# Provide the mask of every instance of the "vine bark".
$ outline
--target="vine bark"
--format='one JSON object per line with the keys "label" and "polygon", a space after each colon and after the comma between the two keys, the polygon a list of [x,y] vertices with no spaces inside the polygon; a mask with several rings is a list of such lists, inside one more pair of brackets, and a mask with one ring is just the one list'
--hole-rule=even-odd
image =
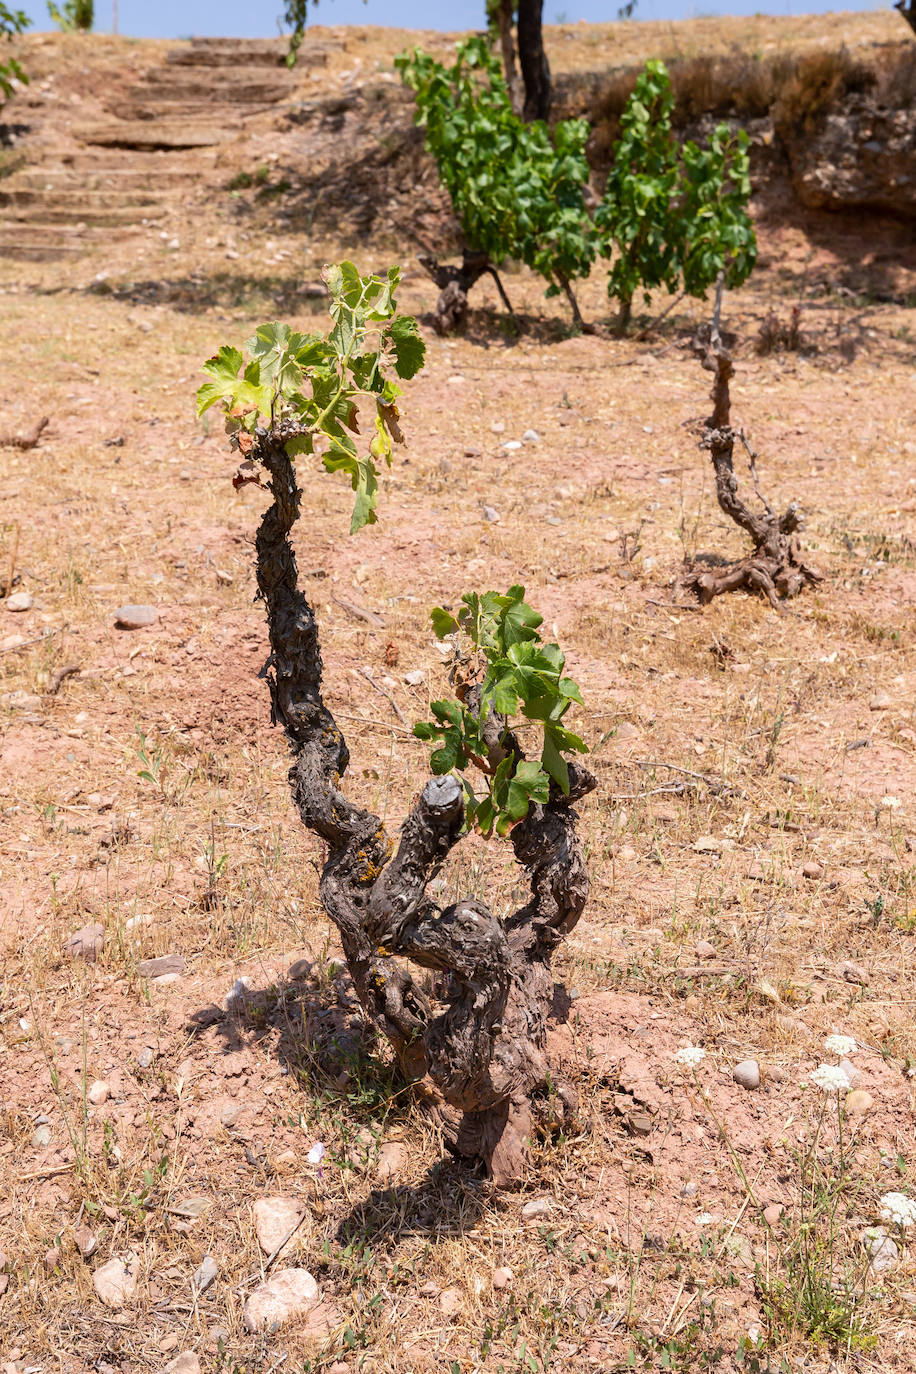
{"label": "vine bark", "polygon": [[[755,453],[747,444],[743,433],[736,433],[730,422],[730,380],[734,373],[733,361],[720,336],[722,282],[720,277],[708,342],[703,350],[702,367],[715,375],[712,388],[713,414],[706,420],[701,446],[710,452],[714,471],[717,501],[724,513],[750,535],[754,543],[754,552],[733,564],[716,568],[690,568],[683,582],[705,604],[718,595],[741,588],[763,593],[774,608],[781,611],[783,600],[798,595],[806,584],[814,586],[823,580],[822,574],[803,560],[799,535],[803,523],[798,505],[793,501],[782,515],[777,514],[763,496],[758,485]],[[764,509],[762,513],[754,514],[738,494],[738,480],[734,471],[733,454],[736,437],[746,448],[755,492]]]}
{"label": "vine bark", "polygon": [[[283,727],[293,755],[288,781],[303,824],[326,843],[320,886],[321,902],[338,929],[354,985],[367,1018],[390,1042],[406,1078],[430,1080],[447,1141],[458,1155],[484,1161],[496,1183],[506,1185],[524,1173],[537,1120],[563,1118],[575,1108],[572,1088],[551,1082],[546,1057],[546,1026],[554,994],[550,957],[579,919],[588,895],[588,875],[576,833],[575,802],[592,790],[596,780],[582,765],[571,761],[569,795],[552,786],[547,804],[535,804],[510,834],[516,858],[530,876],[530,896],[524,905],[504,920],[475,897],[440,908],[427,894],[427,887],[464,831],[464,797],[455,776],[431,778],[404,822],[396,848],[379,817],[349,802],[340,788],[350,757],[343,735],[321,695],[322,665],[315,612],[301,591],[290,533],[299,515],[301,495],[284,443],[296,432],[279,426],[257,432],[253,455],[267,469],[272,500],[256,536],[258,594],[266,602],[270,647],[266,672],[274,721]],[[447,992],[442,1001],[415,980],[403,960],[446,976]],[[504,735],[503,746],[520,751],[517,741]]]}

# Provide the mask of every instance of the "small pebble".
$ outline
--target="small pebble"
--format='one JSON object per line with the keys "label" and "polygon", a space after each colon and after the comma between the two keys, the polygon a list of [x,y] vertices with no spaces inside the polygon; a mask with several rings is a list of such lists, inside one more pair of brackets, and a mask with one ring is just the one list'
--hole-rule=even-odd
{"label": "small pebble", "polygon": [[535,430],[530,428],[525,430],[522,436],[522,441],[525,443],[539,443],[539,433]]}
{"label": "small pebble", "polygon": [[130,604],[119,607],[114,614],[116,628],[127,630],[135,630],[151,626],[158,620],[158,612],[154,607],[146,605],[136,605]]}
{"label": "small pebble", "polygon": [[98,1247],[98,1239],[87,1225],[83,1225],[74,1230],[74,1241],[83,1259],[88,1260],[94,1255]]}
{"label": "small pebble", "polygon": [[514,1271],[509,1267],[501,1267],[494,1270],[492,1282],[494,1290],[502,1290],[508,1288],[511,1284],[514,1278]]}
{"label": "small pebble", "polygon": [[870,981],[870,975],[863,967],[849,960],[839,962],[835,970],[837,975],[842,977],[848,982],[860,985],[868,985]]}
{"label": "small pebble", "polygon": [[696,1196],[698,1191],[698,1186],[695,1181],[691,1180],[684,1184],[680,1191],[680,1197],[685,1198],[691,1198]]}
{"label": "small pebble", "polygon": [[204,1292],[214,1281],[218,1274],[218,1265],[212,1256],[206,1255],[192,1277],[192,1287],[199,1294]]}
{"label": "small pebble", "polygon": [[813,880],[818,880],[823,877],[825,869],[818,861],[808,861],[802,867],[802,874],[806,879]]}
{"label": "small pebble", "polygon": [[94,1272],[92,1281],[97,1295],[105,1306],[115,1308],[122,1307],[134,1294],[136,1290],[139,1267],[134,1256],[128,1256],[124,1259],[114,1258]]}
{"label": "small pebble", "polygon": [[44,1253],[43,1262],[46,1272],[51,1273],[58,1267],[61,1257],[61,1248],[54,1246]]}
{"label": "small pebble", "polygon": [[89,924],[77,931],[64,943],[63,952],[73,958],[83,958],[90,962],[95,961],[104,944],[105,934],[104,926],[97,924]]}
{"label": "small pebble", "polygon": [[137,964],[137,972],[140,977],[149,978],[157,978],[170,974],[180,974],[184,972],[186,965],[186,959],[179,954],[171,954],[141,961]]}
{"label": "small pebble", "polygon": [[506,427],[505,423],[497,421],[492,424],[490,428],[492,433],[499,435],[505,432]]}
{"label": "small pebble", "polygon": [[521,1214],[523,1220],[532,1220],[543,1216],[547,1214],[551,1211],[552,1205],[550,1199],[546,1198],[542,1198],[529,1202],[523,1206]]}
{"label": "small pebble", "polygon": [[189,1350],[178,1354],[166,1365],[163,1374],[201,1374],[201,1366],[197,1355]]}
{"label": "small pebble", "polygon": [[137,1062],[140,1068],[145,1070],[151,1066],[156,1056],[155,1051],[152,1047],[146,1046],[139,1053]]}
{"label": "small pebble", "polygon": [[845,1104],[847,1114],[863,1116],[868,1114],[874,1105],[874,1100],[871,1094],[863,1089],[855,1089],[848,1094]]}
{"label": "small pebble", "polygon": [[872,1270],[877,1274],[889,1272],[896,1268],[899,1260],[899,1250],[896,1243],[883,1226],[874,1226],[866,1229],[862,1234],[862,1241],[870,1262]]}
{"label": "small pebble", "polygon": [[885,710],[891,708],[893,704],[892,698],[885,691],[881,691],[872,696],[869,702],[869,710],[874,711]]}
{"label": "small pebble", "polygon": [[717,953],[715,946],[708,941],[704,940],[699,940],[695,946],[695,952],[697,956],[702,959],[708,959],[716,957]]}
{"label": "small pebble", "polygon": [[440,1309],[444,1316],[453,1316],[460,1310],[462,1303],[462,1296],[460,1290],[456,1288],[448,1288],[441,1292],[439,1298],[439,1303]]}
{"label": "small pebble", "polygon": [[757,1061],[750,1059],[738,1064],[733,1070],[732,1076],[735,1082],[747,1090],[756,1090],[760,1084],[760,1070]]}
{"label": "small pebble", "polygon": [[6,609],[11,612],[15,613],[19,613],[27,611],[33,607],[33,599],[30,594],[23,592],[17,592],[9,596],[6,600]]}
{"label": "small pebble", "polygon": [[489,505],[483,505],[483,517],[486,522],[491,523],[499,523],[501,518],[496,509]]}
{"label": "small pebble", "polygon": [[763,1216],[765,1220],[770,1227],[775,1229],[783,1215],[784,1209],[783,1205],[779,1203],[772,1203],[763,1209]]}
{"label": "small pebble", "polygon": [[318,1289],[313,1275],[302,1269],[293,1268],[283,1270],[275,1274],[251,1293],[244,1305],[242,1317],[245,1330],[251,1333],[259,1331],[273,1332],[292,1318],[303,1316],[318,1303]]}
{"label": "small pebble", "polygon": [[94,1106],[102,1106],[107,1100],[110,1093],[110,1088],[108,1083],[102,1080],[96,1080],[90,1086],[87,1093],[87,1099],[90,1104]]}
{"label": "small pebble", "polygon": [[225,1009],[229,1010],[237,1002],[245,999],[255,986],[254,980],[250,976],[244,975],[237,980],[227,993],[224,1002]]}
{"label": "small pebble", "polygon": [[409,672],[404,675],[404,680],[407,685],[414,686],[420,686],[425,679],[425,672],[421,669],[417,669]]}
{"label": "small pebble", "polygon": [[408,1156],[406,1148],[401,1142],[392,1141],[384,1144],[380,1147],[375,1173],[378,1180],[383,1183],[390,1183],[402,1176],[408,1166]]}
{"label": "small pebble", "polygon": [[32,1143],[35,1148],[46,1148],[50,1143],[52,1135],[51,1127],[46,1124],[41,1124],[34,1132],[32,1138]]}
{"label": "small pebble", "polygon": [[[258,1241],[265,1254],[273,1254],[276,1249],[296,1226],[303,1214],[303,1209],[294,1199],[286,1197],[259,1198],[254,1204],[253,1210],[255,1229]],[[295,1246],[297,1238],[293,1237],[286,1246],[283,1253]]]}

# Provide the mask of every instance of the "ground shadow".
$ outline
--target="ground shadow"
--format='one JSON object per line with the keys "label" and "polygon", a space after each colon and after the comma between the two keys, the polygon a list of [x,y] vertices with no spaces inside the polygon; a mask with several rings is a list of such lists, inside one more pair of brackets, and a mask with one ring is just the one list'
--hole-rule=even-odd
{"label": "ground shadow", "polygon": [[241,274],[221,271],[207,274],[202,273],[171,279],[152,279],[119,283],[104,281],[91,283],[86,289],[87,294],[108,297],[134,305],[167,305],[183,313],[196,314],[216,309],[263,308],[304,311],[325,312],[328,298],[326,288],[321,283],[303,283],[299,275],[261,274]]}

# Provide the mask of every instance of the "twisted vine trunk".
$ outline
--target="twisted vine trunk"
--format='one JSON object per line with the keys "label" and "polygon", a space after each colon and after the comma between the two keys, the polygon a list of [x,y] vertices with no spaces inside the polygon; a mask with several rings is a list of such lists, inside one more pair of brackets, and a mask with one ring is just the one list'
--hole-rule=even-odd
{"label": "twisted vine trunk", "polygon": [[476,282],[485,274],[492,276],[503,304],[509,315],[515,318],[515,314],[497,270],[485,253],[465,249],[461,265],[440,264],[434,256],[428,253],[418,254],[418,261],[440,290],[433,320],[437,333],[443,335],[460,331],[466,322],[468,307],[468,293]]}
{"label": "twisted vine trunk", "polygon": [[[734,564],[712,569],[690,568],[683,582],[705,605],[716,596],[740,588],[762,592],[776,610],[782,610],[782,600],[798,595],[806,584],[816,585],[823,580],[822,574],[803,561],[799,534],[803,524],[797,503],[792,502],[781,516],[775,512],[758,489],[754,452],[747,446],[743,433],[737,435],[730,423],[730,381],[734,372],[732,359],[722,342],[719,327],[722,286],[720,278],[708,345],[701,366],[715,375],[712,388],[713,414],[706,420],[701,446],[709,450],[712,459],[718,503],[723,512],[754,540],[754,552]],[[732,461],[736,437],[746,444],[755,492],[764,509],[760,514],[753,513],[738,494],[738,481]]]}
{"label": "twisted vine trunk", "polygon": [[[396,848],[378,817],[348,801],[340,786],[350,758],[343,735],[321,696],[322,666],[315,613],[300,589],[290,533],[299,515],[301,492],[283,442],[291,436],[280,427],[258,433],[255,454],[269,473],[273,503],[264,515],[256,539],[258,592],[266,603],[271,653],[266,667],[274,722],[283,726],[294,758],[288,778],[302,822],[328,846],[319,887],[322,904],[338,930],[354,985],[367,1018],[389,1040],[408,1080],[431,1079],[437,1091],[446,1138],[458,1154],[483,1161],[498,1184],[509,1183],[524,1171],[537,1118],[573,1109],[574,1093],[560,1083],[555,1104],[547,1099],[546,1027],[554,991],[550,965],[553,950],[578,921],[588,895],[588,878],[575,827],[574,803],[596,785],[590,772],[571,762],[569,796],[552,787],[547,804],[535,805],[511,833],[515,856],[531,877],[530,900],[504,922],[479,900],[468,898],[441,909],[426,895],[427,886],[463,832],[464,793],[453,775],[430,779],[405,820]],[[414,980],[402,959],[446,975],[449,989],[444,1007]]]}

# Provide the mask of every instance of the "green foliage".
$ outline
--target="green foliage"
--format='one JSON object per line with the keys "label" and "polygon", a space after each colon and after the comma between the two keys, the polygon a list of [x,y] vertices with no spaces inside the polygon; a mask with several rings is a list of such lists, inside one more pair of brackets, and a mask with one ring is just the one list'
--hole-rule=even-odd
{"label": "green foliage", "polygon": [[682,269],[685,290],[692,296],[701,297],[716,280],[720,271],[725,271],[725,284],[731,288],[738,286],[750,275],[757,258],[756,237],[747,210],[751,192],[747,135],[743,129],[733,136],[726,124],[720,124],[712,133],[708,147],[702,148],[690,140],[682,146],[682,211],[687,227]]}
{"label": "green foliage", "polygon": [[725,124],[718,125],[705,149],[690,141],[679,150],[672,129],[674,97],[667,69],[660,60],[648,61],[621,119],[622,130],[602,201],[595,215],[602,257],[614,257],[608,280],[608,294],[620,301],[622,322],[626,322],[635,293],[663,286],[673,295],[680,283],[688,294],[703,297],[722,270],[728,286],[738,286],[748,277],[756,259],[756,237],[747,210],[750,193],[748,139],[743,130],[733,136]]}
{"label": "green foliage", "polygon": [[[14,88],[11,82],[15,80],[28,85],[28,78],[18,61],[13,58],[8,57],[0,63],[0,108],[13,93]],[[10,10],[4,2],[0,0],[0,39],[11,39],[29,27],[31,22],[25,12],[20,10]]]}
{"label": "green foliage", "polygon": [[560,121],[552,134],[544,122],[525,123],[513,112],[509,91],[496,58],[484,37],[474,37],[459,44],[455,63],[448,68],[420,50],[401,54],[395,61],[406,84],[415,92],[418,124],[425,128],[426,141],[460,221],[468,249],[484,253],[497,266],[507,258],[520,259],[548,281],[548,294],[556,294],[566,282],[588,275],[596,251],[583,195],[590,174],[584,151],[590,130],[585,120]]}
{"label": "green foliage", "polygon": [[66,0],[62,6],[58,7],[53,0],[47,0],[47,5],[49,16],[62,32],[91,31],[94,23],[94,7],[93,0]]}
{"label": "green foliage", "polygon": [[[438,607],[432,613],[433,628],[440,639],[462,631],[473,644],[481,673],[479,688],[464,692],[464,700],[439,700],[430,705],[436,721],[417,724],[413,733],[426,741],[442,740],[430,757],[433,774],[460,772],[465,791],[468,825],[476,823],[486,837],[494,830],[502,836],[527,815],[531,801],[546,803],[552,784],[569,793],[569,772],[565,753],[588,751],[582,740],[561,723],[572,702],[583,702],[576,682],[562,675],[566,657],[555,643],[543,643],[537,631],[543,618],[524,602],[524,587],[513,585],[505,595],[492,592],[464,595],[457,617]],[[540,761],[522,759],[509,737],[511,719],[519,714],[540,727],[542,734]],[[487,777],[488,793],[478,798],[464,772],[471,762]]]}
{"label": "green foliage", "polygon": [[[263,324],[241,349],[225,344],[203,367],[209,378],[197,391],[198,416],[219,404],[226,415],[226,428],[243,455],[251,451],[257,430],[281,427],[290,457],[320,451],[325,470],[345,472],[356,495],[350,533],[374,522],[380,460],[391,463],[392,441],[402,442],[396,402],[401,390],[394,378],[410,379],[423,367],[425,346],[412,316],[397,316],[395,294],[400,278],[400,270],[392,267],[385,277],[361,276],[350,261],[326,269],[333,325],[326,336],[301,334],[278,322]],[[359,435],[358,403],[363,398],[375,403],[374,432],[363,454],[352,436]]]}

